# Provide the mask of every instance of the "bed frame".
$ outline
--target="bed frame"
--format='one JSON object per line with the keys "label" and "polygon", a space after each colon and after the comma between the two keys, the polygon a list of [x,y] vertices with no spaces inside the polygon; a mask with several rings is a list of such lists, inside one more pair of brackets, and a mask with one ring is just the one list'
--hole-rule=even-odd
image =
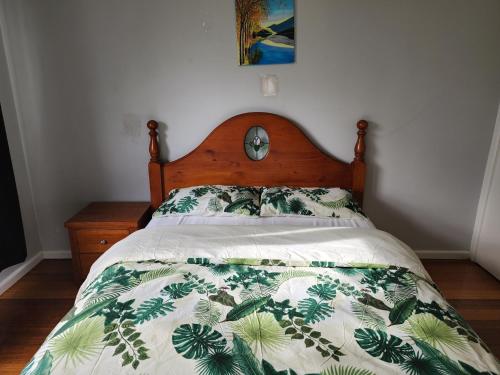
{"label": "bed frame", "polygon": [[[171,189],[185,187],[210,184],[252,186],[339,187],[352,190],[355,199],[362,205],[365,182],[366,165],[364,161],[365,145],[365,137],[368,123],[361,119],[357,124],[357,139],[354,149],[354,160],[350,163],[346,163],[324,153],[291,121],[279,115],[261,112],[239,114],[227,120],[215,128],[207,138],[195,149],[181,158],[171,162],[161,162],[158,141],[158,123],[152,119],[146,124],[149,129],[150,141],[149,145],[150,161],[148,166],[152,209],[158,208]],[[257,125],[267,130],[269,138],[269,152],[263,160],[253,161],[245,154],[244,139],[248,129]]]}

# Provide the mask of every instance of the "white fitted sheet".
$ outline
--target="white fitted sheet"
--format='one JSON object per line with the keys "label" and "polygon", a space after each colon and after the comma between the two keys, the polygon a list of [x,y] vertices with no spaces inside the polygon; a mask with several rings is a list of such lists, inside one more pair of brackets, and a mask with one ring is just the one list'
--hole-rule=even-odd
{"label": "white fitted sheet", "polygon": [[357,216],[351,219],[331,218],[307,217],[284,217],[280,216],[268,217],[248,217],[194,216],[189,216],[175,216],[153,217],[147,227],[151,228],[163,226],[190,225],[285,225],[300,226],[325,227],[369,228],[374,229],[374,224],[367,218]]}

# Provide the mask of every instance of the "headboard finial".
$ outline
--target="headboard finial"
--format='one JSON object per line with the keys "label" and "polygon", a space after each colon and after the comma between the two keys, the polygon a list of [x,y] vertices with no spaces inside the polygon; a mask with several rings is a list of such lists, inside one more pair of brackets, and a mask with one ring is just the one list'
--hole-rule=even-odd
{"label": "headboard finial", "polygon": [[364,120],[360,120],[357,124],[358,131],[357,134],[358,136],[357,141],[355,145],[354,152],[355,150],[355,161],[364,161],[364,155],[366,146],[365,145],[365,140],[364,138],[366,134],[366,131],[368,127],[368,122]]}
{"label": "headboard finial", "polygon": [[150,161],[153,162],[158,162],[159,160],[159,155],[158,134],[157,130],[158,126],[158,122],[154,120],[151,120],[147,123],[147,127],[150,129],[149,134],[150,138],[149,149],[150,157],[151,157]]}

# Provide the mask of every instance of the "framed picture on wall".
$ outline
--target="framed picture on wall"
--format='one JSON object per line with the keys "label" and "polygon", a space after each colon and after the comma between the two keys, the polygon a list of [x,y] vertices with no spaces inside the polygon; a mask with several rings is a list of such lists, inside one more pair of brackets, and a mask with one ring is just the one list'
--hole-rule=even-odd
{"label": "framed picture on wall", "polygon": [[295,62],[295,31],[294,0],[235,0],[236,14],[236,28],[239,65],[245,65],[287,64]]}

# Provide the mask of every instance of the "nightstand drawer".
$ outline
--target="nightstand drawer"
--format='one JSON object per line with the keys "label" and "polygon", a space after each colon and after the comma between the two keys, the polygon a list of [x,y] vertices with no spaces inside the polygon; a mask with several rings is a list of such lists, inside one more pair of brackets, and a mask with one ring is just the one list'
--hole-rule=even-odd
{"label": "nightstand drawer", "polygon": [[80,254],[80,258],[81,272],[82,281],[87,276],[92,265],[102,254],[100,253],[88,253],[86,254]]}
{"label": "nightstand drawer", "polygon": [[76,231],[76,237],[79,247],[80,253],[97,253],[101,254],[117,242],[129,235],[129,230],[109,229],[85,229]]}

